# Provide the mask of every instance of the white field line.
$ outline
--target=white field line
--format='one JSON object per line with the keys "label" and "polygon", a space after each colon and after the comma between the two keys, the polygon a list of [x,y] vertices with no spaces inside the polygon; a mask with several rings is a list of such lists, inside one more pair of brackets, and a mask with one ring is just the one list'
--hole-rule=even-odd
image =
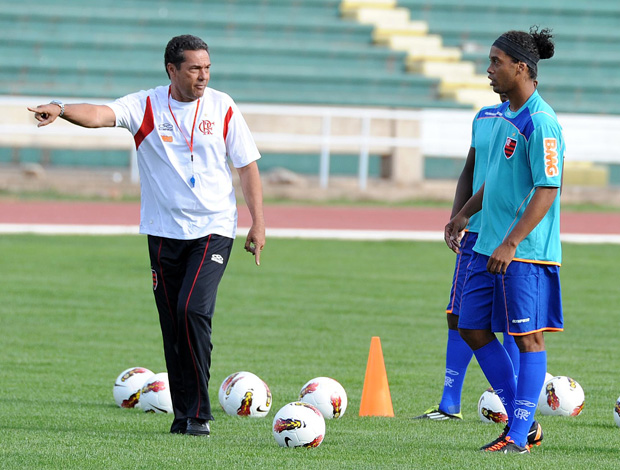
{"label": "white field line", "polygon": [[[339,240],[356,240],[379,241],[395,240],[410,241],[443,241],[443,232],[437,231],[374,230],[311,229],[274,228],[276,229],[267,229],[266,236],[270,238],[330,239]],[[137,225],[74,225],[52,224],[0,224],[0,234],[23,234],[68,235],[139,235],[139,229]],[[620,234],[561,234],[562,242],[582,244],[620,244]],[[248,232],[248,227],[238,227],[238,237],[242,237]]]}

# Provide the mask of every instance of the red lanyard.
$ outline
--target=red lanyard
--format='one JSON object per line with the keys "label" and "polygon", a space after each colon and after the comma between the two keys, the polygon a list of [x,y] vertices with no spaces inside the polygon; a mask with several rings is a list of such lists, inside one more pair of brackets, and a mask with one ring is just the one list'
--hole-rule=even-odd
{"label": "red lanyard", "polygon": [[168,104],[169,110],[177,127],[184,138],[190,151],[190,155],[192,166],[192,176],[190,180],[192,187],[194,187],[195,183],[194,173],[193,168],[193,145],[194,133],[195,125],[200,104],[200,99],[197,100],[197,104],[194,118],[192,127],[190,140],[189,141],[180,126],[174,114],[170,105],[171,87],[169,87],[168,98]]}

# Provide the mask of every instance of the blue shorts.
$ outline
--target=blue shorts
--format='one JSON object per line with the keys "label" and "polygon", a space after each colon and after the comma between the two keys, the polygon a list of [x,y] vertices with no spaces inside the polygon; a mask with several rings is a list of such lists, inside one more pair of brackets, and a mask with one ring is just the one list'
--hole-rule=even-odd
{"label": "blue shorts", "polygon": [[540,331],[563,331],[563,320],[559,266],[515,261],[511,262],[505,275],[496,275],[488,273],[486,269],[489,257],[475,252],[467,271],[461,304],[461,313],[459,319],[459,328],[491,330],[495,332],[503,332],[517,336],[529,334]]}
{"label": "blue shorts", "polygon": [[460,312],[461,299],[467,268],[471,259],[474,254],[473,248],[478,237],[478,233],[467,231],[464,235],[461,241],[460,253],[457,255],[453,277],[449,303],[446,309],[446,314],[453,314],[458,316]]}

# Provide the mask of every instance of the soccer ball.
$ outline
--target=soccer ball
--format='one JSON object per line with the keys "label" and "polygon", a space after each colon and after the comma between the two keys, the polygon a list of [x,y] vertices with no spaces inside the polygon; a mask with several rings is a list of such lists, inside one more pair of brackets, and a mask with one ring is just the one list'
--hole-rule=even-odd
{"label": "soccer ball", "polygon": [[272,401],[272,396],[269,388],[266,383],[257,376],[250,372],[242,371],[230,375],[225,379],[220,387],[218,394],[218,398],[221,406],[226,413],[233,416],[263,417],[267,415],[270,409]]}
{"label": "soccer ball", "polygon": [[340,418],[345,413],[347,406],[347,395],[345,390],[340,383],[333,379],[328,377],[318,377],[309,381],[302,387],[299,397],[299,401],[311,404],[319,409],[325,419]]}
{"label": "soccer ball", "polygon": [[548,372],[547,372],[545,377],[543,386],[540,393],[538,403],[539,407],[541,402],[546,400],[546,384],[549,380],[553,378],[554,376]]}
{"label": "soccer ball", "polygon": [[571,378],[566,376],[556,376],[545,382],[545,393],[540,398],[538,404],[538,408],[543,415],[576,416],[580,414],[584,406],[584,393],[582,388],[578,382]]}
{"label": "soccer ball", "polygon": [[325,433],[325,419],[319,410],[312,405],[302,402],[292,402],[281,408],[275,416],[273,422],[273,435],[277,443],[282,447],[303,447],[310,448],[317,447],[322,443]]}
{"label": "soccer ball", "polygon": [[173,413],[173,409],[169,385],[168,374],[166,373],[159,373],[154,375],[143,384],[140,394],[140,401],[141,407],[145,412],[154,413]]}
{"label": "soccer ball", "polygon": [[122,408],[130,408],[139,407],[139,400],[141,388],[144,382],[154,374],[153,372],[145,368],[139,367],[135,367],[124,370],[116,379],[113,389],[113,393],[114,399],[117,405]]}
{"label": "soccer ball", "polygon": [[620,427],[620,396],[616,402],[614,410],[614,420],[616,424],[616,425]]}
{"label": "soccer ball", "polygon": [[495,393],[493,389],[489,388],[483,392],[478,402],[478,414],[482,422],[487,424],[496,423],[506,423],[508,419],[507,413],[503,404],[499,396]]}

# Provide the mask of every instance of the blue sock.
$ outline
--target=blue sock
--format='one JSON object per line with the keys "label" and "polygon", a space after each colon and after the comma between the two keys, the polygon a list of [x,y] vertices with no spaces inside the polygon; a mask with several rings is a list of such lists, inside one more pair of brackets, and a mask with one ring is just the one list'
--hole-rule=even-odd
{"label": "blue sock", "polygon": [[508,435],[516,444],[523,447],[527,442],[527,435],[533,422],[539,396],[544,383],[547,365],[547,355],[545,350],[540,352],[528,352],[520,354],[520,371],[517,383],[517,390],[515,400],[514,418]]}
{"label": "blue sock", "polygon": [[520,353],[519,349],[515,341],[514,337],[504,332],[503,337],[503,345],[507,352],[512,362],[515,375],[517,378],[519,374],[520,364],[520,358],[519,360]]}
{"label": "blue sock", "polygon": [[461,395],[466,372],[468,366],[471,360],[473,353],[471,349],[461,337],[458,331],[449,329],[448,334],[446,357],[446,372],[443,393],[439,408],[443,411],[452,414],[460,413],[461,403]]}
{"label": "blue sock", "polygon": [[488,381],[503,403],[508,417],[508,425],[511,425],[511,419],[514,413],[514,400],[517,386],[512,364],[509,356],[499,340],[495,340],[473,352]]}

